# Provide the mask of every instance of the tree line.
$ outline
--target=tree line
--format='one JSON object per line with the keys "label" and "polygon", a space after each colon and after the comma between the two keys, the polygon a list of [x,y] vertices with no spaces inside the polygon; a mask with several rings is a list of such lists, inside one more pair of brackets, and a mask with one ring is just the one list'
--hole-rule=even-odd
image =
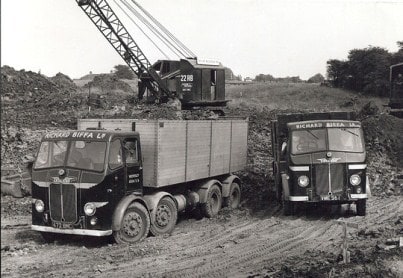
{"label": "tree line", "polygon": [[354,49],[349,51],[347,60],[342,60],[332,59],[327,61],[327,75],[329,80],[334,87],[343,88],[363,93],[368,95],[387,96],[389,95],[389,71],[391,65],[403,62],[403,41],[397,42],[399,48],[396,53],[392,53],[385,49],[384,48],[371,46],[363,49]]}

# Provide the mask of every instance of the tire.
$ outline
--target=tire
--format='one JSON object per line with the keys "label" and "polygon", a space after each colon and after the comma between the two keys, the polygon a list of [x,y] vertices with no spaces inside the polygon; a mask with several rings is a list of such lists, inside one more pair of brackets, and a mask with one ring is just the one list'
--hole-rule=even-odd
{"label": "tire", "polygon": [[224,199],[224,206],[233,209],[235,209],[239,207],[241,198],[241,193],[240,186],[236,183],[235,182],[231,184],[230,189],[229,196],[225,198]]}
{"label": "tire", "polygon": [[170,234],[173,230],[177,222],[178,214],[177,208],[175,202],[169,197],[163,197],[159,202],[157,206],[154,223],[152,223],[150,229],[151,233],[155,236],[166,234]]}
{"label": "tire", "polygon": [[294,214],[294,203],[290,201],[286,200],[285,201],[284,193],[282,193],[282,198],[281,198],[283,210],[283,214],[286,216],[289,216]]}
{"label": "tire", "polygon": [[130,205],[126,210],[121,221],[121,226],[120,230],[113,232],[113,236],[115,241],[119,244],[131,243],[135,243],[140,241],[147,237],[150,227],[150,219],[149,214],[146,208],[142,204],[135,202]]}
{"label": "tire", "polygon": [[365,216],[366,214],[366,199],[362,199],[364,200],[360,200],[356,201],[356,207],[357,215],[360,216]]}
{"label": "tire", "polygon": [[206,203],[201,204],[201,210],[204,216],[208,218],[211,218],[218,214],[219,210],[221,209],[222,203],[222,196],[221,191],[217,184],[213,184],[209,189]]}

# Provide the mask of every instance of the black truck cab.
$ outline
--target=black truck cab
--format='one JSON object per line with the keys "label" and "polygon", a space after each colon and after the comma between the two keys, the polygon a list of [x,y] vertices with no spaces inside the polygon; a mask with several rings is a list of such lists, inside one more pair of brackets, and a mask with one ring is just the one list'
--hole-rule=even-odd
{"label": "black truck cab", "polygon": [[139,136],[137,132],[78,131],[77,131],[50,132],[43,137],[32,172],[32,229],[46,233],[60,233],[101,236],[112,234],[112,215],[117,204],[127,193],[137,194],[141,195],[143,190],[142,181],[142,163]]}
{"label": "black truck cab", "polygon": [[350,114],[333,112],[333,114],[320,113],[295,115],[283,115],[273,122],[273,151],[275,159],[273,163],[273,170],[275,177],[277,196],[283,203],[285,213],[290,215],[293,211],[295,202],[306,202],[349,203],[356,203],[358,215],[365,215],[366,198],[368,198],[369,188],[366,173],[366,157],[364,137],[360,122],[351,119]]}

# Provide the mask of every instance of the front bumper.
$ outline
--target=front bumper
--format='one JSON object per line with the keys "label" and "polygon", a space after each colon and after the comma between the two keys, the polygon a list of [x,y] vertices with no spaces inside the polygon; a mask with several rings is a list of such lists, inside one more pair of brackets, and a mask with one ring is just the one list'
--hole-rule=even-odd
{"label": "front bumper", "polygon": [[[354,201],[362,199],[368,199],[368,194],[364,193],[361,194],[349,194],[349,198],[340,199],[340,198],[335,199],[337,198],[332,199],[329,197],[323,198],[318,201],[342,201],[340,202],[346,201],[346,202],[350,201]],[[310,200],[308,196],[289,196],[288,199],[290,201],[301,202],[316,201],[314,200]]]}
{"label": "front bumper", "polygon": [[112,234],[112,230],[99,230],[79,229],[60,229],[52,227],[36,225],[31,225],[31,229],[36,231],[45,232],[57,233],[64,234],[83,235],[86,236],[108,236]]}

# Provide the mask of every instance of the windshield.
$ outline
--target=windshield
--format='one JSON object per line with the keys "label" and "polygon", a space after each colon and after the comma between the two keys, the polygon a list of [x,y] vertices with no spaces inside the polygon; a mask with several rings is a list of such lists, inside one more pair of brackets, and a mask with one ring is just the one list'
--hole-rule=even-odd
{"label": "windshield", "polygon": [[311,152],[324,151],[326,150],[326,136],[325,129],[315,129],[311,130],[300,130],[292,132],[292,154],[299,154]]}
{"label": "windshield", "polygon": [[361,129],[353,128],[331,128],[328,130],[329,138],[329,150],[334,151],[357,152],[364,152],[364,146],[362,138],[363,138]]}
{"label": "windshield", "polygon": [[41,168],[58,167],[63,166],[66,154],[67,148],[67,141],[46,141],[41,143],[37,158],[33,167],[37,169]]}
{"label": "windshield", "polygon": [[[35,170],[36,169],[55,167],[60,167],[64,165],[71,167],[88,170],[101,171],[104,169],[104,165],[106,149],[106,142],[92,141],[94,142],[88,141],[46,141],[41,143],[37,159],[34,165]],[[68,144],[70,145],[69,149],[67,148]]]}
{"label": "windshield", "polygon": [[311,153],[321,151],[331,151],[354,152],[363,152],[364,148],[362,130],[358,128],[330,128],[326,129],[298,130],[292,132],[291,153],[294,154],[298,154]]}

